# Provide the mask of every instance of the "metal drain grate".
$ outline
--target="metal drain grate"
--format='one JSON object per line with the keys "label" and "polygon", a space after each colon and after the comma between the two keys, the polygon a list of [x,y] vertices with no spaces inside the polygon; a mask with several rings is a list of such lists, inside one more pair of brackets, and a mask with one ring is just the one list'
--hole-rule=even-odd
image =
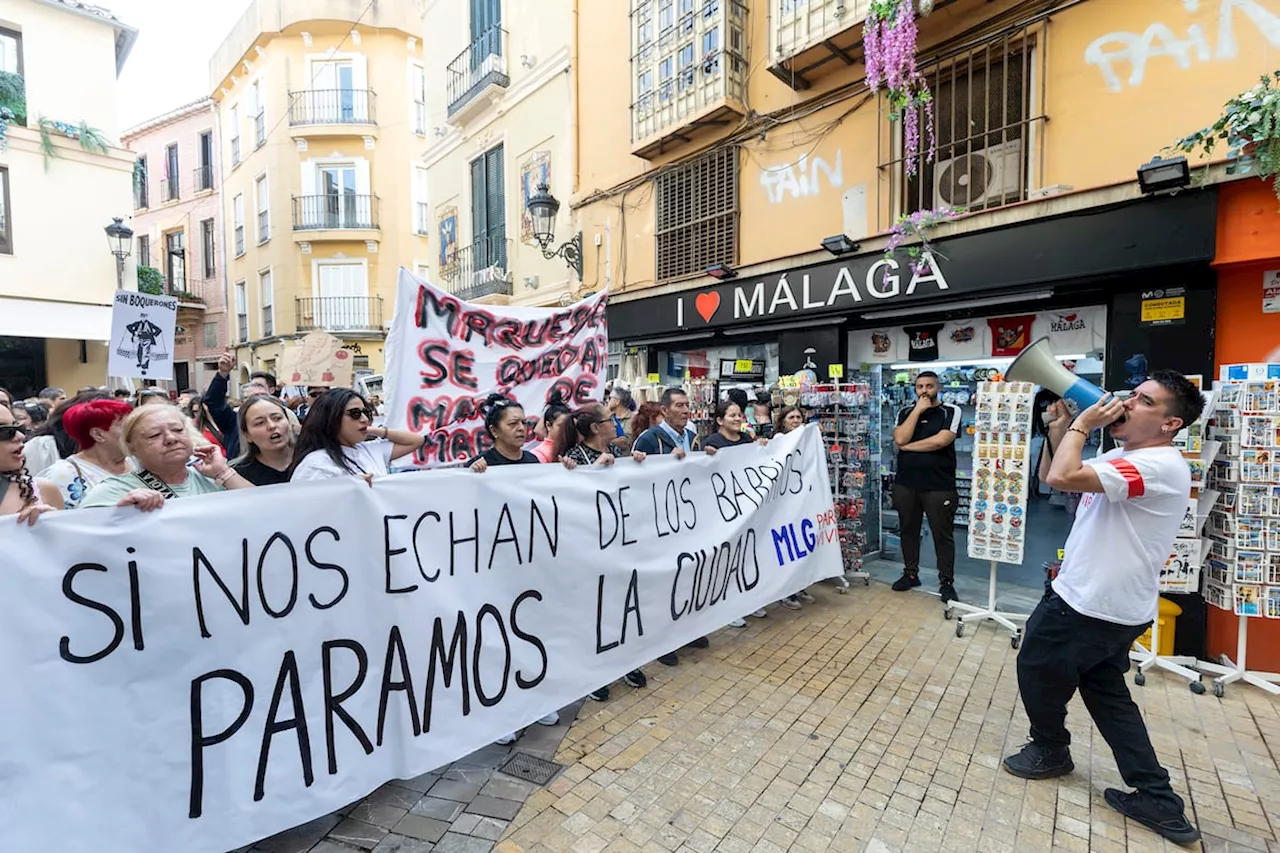
{"label": "metal drain grate", "polygon": [[515,752],[505,764],[498,768],[499,772],[540,785],[545,785],[550,781],[563,769],[563,765],[521,752]]}

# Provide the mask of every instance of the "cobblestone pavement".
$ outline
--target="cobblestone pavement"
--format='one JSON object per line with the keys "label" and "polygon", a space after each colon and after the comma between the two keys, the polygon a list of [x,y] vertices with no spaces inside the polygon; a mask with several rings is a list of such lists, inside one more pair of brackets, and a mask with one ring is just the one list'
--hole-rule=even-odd
{"label": "cobblestone pavement", "polygon": [[[556,756],[568,768],[545,788],[534,791],[495,850],[499,853],[634,851],[677,853],[811,851],[1099,851],[1181,850],[1107,807],[1102,789],[1122,785],[1112,758],[1078,700],[1071,707],[1076,773],[1056,781],[1028,782],[1002,772],[1001,758],[1024,743],[1027,723],[1017,698],[1015,656],[1006,633],[978,625],[958,640],[933,595],[893,592],[876,582],[840,596],[822,587],[816,603],[797,613],[771,607],[768,618],[713,634],[710,650],[682,653],[678,668],[651,667],[648,690],[615,687],[611,703],[585,705]],[[1232,687],[1224,699],[1193,695],[1182,680],[1154,673],[1133,692],[1147,719],[1156,748],[1197,819],[1209,851],[1280,851],[1273,828],[1280,826],[1280,776],[1272,750],[1280,747],[1280,705],[1252,688]]]}

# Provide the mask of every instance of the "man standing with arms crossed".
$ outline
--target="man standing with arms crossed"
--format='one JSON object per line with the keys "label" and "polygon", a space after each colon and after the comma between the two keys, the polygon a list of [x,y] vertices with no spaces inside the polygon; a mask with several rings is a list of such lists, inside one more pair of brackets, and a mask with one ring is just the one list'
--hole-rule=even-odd
{"label": "man standing with arms crossed", "polygon": [[959,499],[955,484],[956,460],[954,444],[961,427],[961,411],[959,407],[941,404],[938,398],[940,384],[937,373],[923,370],[915,379],[916,404],[900,411],[892,437],[899,452],[892,494],[893,504],[899,515],[904,574],[891,587],[897,592],[920,586],[919,569],[922,522],[926,515],[934,541],[939,579],[939,593],[944,603],[958,599],[954,586],[955,545],[953,525]]}
{"label": "man standing with arms crossed", "polygon": [[[1200,417],[1204,404],[1199,390],[1181,373],[1157,370],[1124,401],[1108,397],[1080,413],[1058,446],[1050,467],[1048,483],[1059,490],[1083,493],[1060,572],[1029,619],[1017,662],[1020,693],[1030,722],[1030,743],[1003,762],[1007,772],[1026,779],[1047,779],[1071,773],[1070,734],[1065,726],[1068,702],[1077,690],[1096,726],[1111,749],[1124,782],[1136,791],[1104,790],[1108,805],[1177,844],[1197,841],[1201,835],[1185,816],[1183,800],[1175,793],[1151,743],[1140,711],[1132,700],[1124,680],[1132,644],[1156,619],[1160,572],[1169,555],[1187,504],[1191,481],[1188,464],[1172,443],[1177,433]],[[1091,431],[1108,426],[1124,446],[1083,463],[1081,451]]]}

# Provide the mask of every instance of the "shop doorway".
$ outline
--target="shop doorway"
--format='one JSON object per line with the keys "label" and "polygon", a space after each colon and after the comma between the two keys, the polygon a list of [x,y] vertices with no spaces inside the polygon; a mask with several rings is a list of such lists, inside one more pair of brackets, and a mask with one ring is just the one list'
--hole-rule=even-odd
{"label": "shop doorway", "polygon": [[48,384],[45,366],[45,340],[41,338],[13,337],[0,336],[0,386],[10,391],[15,400],[34,396]]}

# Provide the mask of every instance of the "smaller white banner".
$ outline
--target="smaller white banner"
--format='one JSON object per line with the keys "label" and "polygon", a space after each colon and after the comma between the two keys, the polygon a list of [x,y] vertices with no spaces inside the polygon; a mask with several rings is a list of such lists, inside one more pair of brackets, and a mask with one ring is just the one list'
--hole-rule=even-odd
{"label": "smaller white banner", "polygon": [[111,339],[107,374],[112,377],[169,380],[173,379],[173,349],[178,299],[171,297],[157,296],[131,291],[121,290],[116,292],[113,302]]}

